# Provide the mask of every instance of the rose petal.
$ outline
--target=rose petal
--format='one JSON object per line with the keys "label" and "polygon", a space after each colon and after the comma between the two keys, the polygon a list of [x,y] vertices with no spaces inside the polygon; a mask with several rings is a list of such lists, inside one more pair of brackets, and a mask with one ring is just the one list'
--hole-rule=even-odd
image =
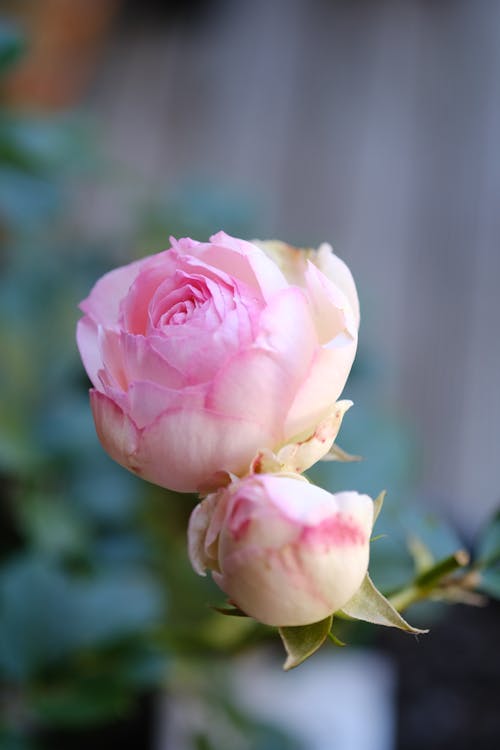
{"label": "rose petal", "polygon": [[181,373],[185,382],[191,385],[207,382],[223,367],[225,363],[239,347],[238,315],[234,314],[227,317],[223,324],[210,333],[202,328],[190,326],[178,326],[166,336],[158,336],[151,340],[154,349],[176,372]]}
{"label": "rose petal", "polygon": [[278,240],[254,240],[253,243],[263,250],[265,254],[275,262],[284,274],[289,283],[299,286],[305,286],[304,280],[307,260],[315,251],[303,248],[298,248]]}
{"label": "rose petal", "polygon": [[270,260],[261,249],[251,243],[231,237],[223,232],[219,232],[210,238],[210,243],[201,243],[189,252],[214,267],[220,269],[235,278],[243,282],[259,294],[262,300],[269,301],[274,294],[288,286],[286,279],[277,266]]}
{"label": "rose petal", "polygon": [[373,521],[373,503],[370,497],[353,492],[333,495],[323,490],[288,477],[262,475],[243,480],[234,488],[221,529],[217,548],[219,570],[213,573],[214,580],[243,611],[265,624],[280,626],[297,626],[321,620],[343,606],[360,586],[368,566],[369,539]]}
{"label": "rose petal", "polygon": [[328,279],[309,259],[306,264],[305,281],[312,307],[320,342],[326,344],[341,333],[346,332],[353,338],[357,338],[357,330],[350,304],[345,294]]}
{"label": "rose petal", "polygon": [[80,308],[98,324],[109,326],[115,325],[118,321],[121,301],[125,296],[144,264],[149,261],[149,256],[108,272],[97,281],[88,297],[79,304]]}
{"label": "rose petal", "polygon": [[322,243],[316,252],[313,262],[337,287],[341,289],[346,296],[349,302],[354,315],[355,325],[359,328],[360,316],[359,300],[354,280],[350,270],[344,261],[334,254],[332,247],[327,243]]}
{"label": "rose petal", "polygon": [[207,399],[207,407],[215,411],[259,424],[271,435],[273,444],[280,442],[282,438],[282,427],[290,401],[285,391],[287,374],[277,356],[271,353],[258,350],[248,350],[233,358],[213,381]]}
{"label": "rose petal", "polygon": [[151,425],[143,429],[137,459],[143,477],[154,483],[181,492],[195,492],[216,473],[226,471],[233,474],[240,474],[246,471],[259,446],[267,447],[272,440],[268,433],[258,424],[225,416],[210,411],[188,407],[164,413]]}
{"label": "rose petal", "polygon": [[178,409],[188,405],[190,409],[204,409],[205,393],[202,388],[185,387],[179,390],[167,388],[149,381],[136,381],[128,388],[128,412],[131,418],[139,429],[148,426],[167,410]]}
{"label": "rose petal", "polygon": [[208,561],[205,552],[205,540],[207,529],[209,525],[213,511],[213,505],[216,500],[216,495],[210,495],[208,498],[197,504],[190,516],[188,528],[188,553],[191,564],[194,570],[201,576],[205,576]]}
{"label": "rose petal", "polygon": [[318,423],[323,419],[341,394],[350,371],[356,351],[357,342],[346,335],[335,340],[335,347],[320,349],[316,354],[308,376],[304,381],[297,394],[289,410],[285,425],[285,442],[291,442],[298,436],[310,434]]}
{"label": "rose petal", "polygon": [[106,375],[106,382],[114,387],[126,391],[131,383],[138,380],[149,380],[168,388],[181,388],[186,381],[185,377],[175,368],[168,363],[154,347],[154,337],[146,338],[142,336],[137,336],[121,331],[99,328],[98,339],[100,356]]}
{"label": "rose petal", "polygon": [[141,475],[141,468],[136,459],[140,437],[140,433],[134,424],[118,405],[107,396],[93,388],[90,392],[90,400],[97,433],[103,447],[114,460],[134,473]]}
{"label": "rose petal", "polygon": [[99,388],[100,381],[98,372],[103,366],[102,358],[98,344],[98,326],[89,316],[85,316],[78,321],[76,336],[78,349],[88,376],[95,388]]}
{"label": "rose petal", "polygon": [[217,411],[265,425],[276,441],[281,442],[285,417],[312,360],[317,340],[306,298],[302,291],[294,287],[290,287],[275,296],[271,303],[263,312],[259,326],[260,331],[253,347],[234,356],[214,379],[207,401],[207,406]]}
{"label": "rose petal", "polygon": [[205,575],[206,568],[218,570],[217,551],[217,539],[221,529],[228,501],[230,497],[230,491],[222,494],[218,493],[210,494],[194,508],[189,520],[188,529],[188,552],[191,563],[195,571],[200,575]]}
{"label": "rose petal", "polygon": [[352,405],[352,401],[344,400],[336,403],[334,407],[324,420],[318,425],[312,435],[307,436],[296,443],[290,443],[281,448],[277,454],[276,459],[282,471],[302,473],[328,453],[340,429],[344,414]]}
{"label": "rose petal", "polygon": [[123,328],[130,333],[143,335],[147,332],[149,320],[149,306],[156,290],[166,279],[170,281],[172,286],[176,266],[175,259],[170,251],[164,251],[156,256],[152,256],[148,259],[148,263],[143,265],[141,272],[135,279],[123,301],[120,311]]}

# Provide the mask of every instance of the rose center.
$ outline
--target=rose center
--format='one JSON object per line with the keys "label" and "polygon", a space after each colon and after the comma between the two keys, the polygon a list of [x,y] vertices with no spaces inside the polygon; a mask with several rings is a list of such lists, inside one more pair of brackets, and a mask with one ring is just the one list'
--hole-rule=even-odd
{"label": "rose center", "polygon": [[150,308],[150,319],[156,329],[160,329],[172,326],[181,326],[187,323],[206,305],[208,296],[206,290],[197,285],[190,283],[169,291],[166,295],[159,295],[154,299]]}
{"label": "rose center", "polygon": [[160,325],[182,325],[190,318],[197,306],[193,300],[188,299],[179,302],[169,309],[161,318]]}

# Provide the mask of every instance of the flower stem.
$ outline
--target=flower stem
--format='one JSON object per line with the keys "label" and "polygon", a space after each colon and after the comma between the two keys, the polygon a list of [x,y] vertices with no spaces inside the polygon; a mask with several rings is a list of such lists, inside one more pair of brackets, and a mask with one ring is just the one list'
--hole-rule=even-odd
{"label": "flower stem", "polygon": [[469,556],[466,550],[460,549],[454,553],[418,575],[409,585],[387,597],[397,611],[402,611],[411,605],[428,597],[437,586],[448,576],[457,570],[467,565],[469,561]]}

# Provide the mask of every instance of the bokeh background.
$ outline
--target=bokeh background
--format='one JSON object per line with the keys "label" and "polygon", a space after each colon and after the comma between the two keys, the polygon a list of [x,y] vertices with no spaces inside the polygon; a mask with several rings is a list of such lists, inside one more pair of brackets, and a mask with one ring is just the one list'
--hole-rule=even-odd
{"label": "bokeh background", "polygon": [[[351,267],[358,284],[363,316],[359,356],[345,393],[356,402],[342,429],[341,447],[366,457],[361,464],[323,465],[311,473],[327,488],[390,491],[373,557],[374,580],[387,592],[413,575],[407,538],[417,536],[438,558],[466,545],[476,560],[488,560],[479,587],[490,596],[500,595],[500,527],[489,524],[499,503],[500,396],[500,292],[500,4],[487,0],[194,0],[173,2],[102,0],[13,0],[1,3],[0,48],[0,388],[1,563],[0,568],[0,749],[49,750],[115,746],[164,750],[245,748],[371,750],[495,747],[500,737],[498,710],[498,607],[426,606],[411,613],[418,622],[432,623],[432,634],[417,642],[407,636],[357,628],[346,633],[354,647],[352,661],[332,650],[330,668],[344,680],[333,688],[318,656],[301,722],[329,689],[331,701],[356,673],[387,687],[387,701],[374,716],[365,713],[366,736],[355,745],[348,730],[316,745],[279,716],[265,718],[236,697],[238,680],[265,692],[268,664],[278,671],[280,652],[267,630],[211,612],[206,603],[220,603],[220,593],[192,573],[186,560],[184,528],[195,498],[179,497],[141,483],[108,460],[97,443],[87,399],[88,384],[73,344],[78,302],[105,269],[167,246],[170,233],[203,239],[219,229],[244,237],[279,238],[304,247],[328,240]],[[360,706],[354,698],[341,707],[359,725]],[[286,698],[286,681],[276,688]]]}

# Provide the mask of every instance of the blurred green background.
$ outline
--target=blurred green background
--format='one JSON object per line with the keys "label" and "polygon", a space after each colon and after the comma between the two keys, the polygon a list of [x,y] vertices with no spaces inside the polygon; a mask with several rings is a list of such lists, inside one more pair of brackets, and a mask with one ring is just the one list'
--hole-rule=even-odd
{"label": "blurred green background", "polygon": [[[203,238],[220,228],[239,236],[261,235],[265,219],[258,199],[214,180],[190,179],[151,194],[140,189],[134,169],[109,157],[94,119],[73,106],[81,79],[50,90],[29,88],[30,76],[14,78],[34,42],[11,17],[0,24],[0,69],[3,105],[0,115],[0,393],[1,556],[0,561],[0,749],[5,750],[51,750],[93,747],[153,748],[156,698],[160,692],[186,694],[209,706],[215,718],[212,726],[192,732],[192,748],[299,749],[300,743],[280,729],[258,721],[234,703],[223,674],[233,654],[273,638],[271,631],[243,618],[224,618],[208,606],[222,603],[221,593],[209,582],[194,575],[186,558],[185,529],[195,498],[175,495],[141,482],[110,461],[98,444],[88,403],[88,383],[73,342],[78,303],[101,274],[113,266],[165,246],[170,234]],[[387,592],[397,589],[413,576],[415,562],[408,548],[408,537],[418,537],[438,560],[464,545],[455,530],[428,510],[417,491],[422,442],[408,421],[382,397],[386,373],[379,355],[364,341],[347,390],[356,404],[341,430],[341,446],[368,459],[358,464],[322,464],[311,471],[311,478],[332,491],[353,488],[375,495],[385,487],[390,493],[376,532],[387,535],[373,544],[372,578]],[[86,228],[88,185],[113,191],[117,184],[128,197],[126,250],[121,232],[93,233]],[[494,596],[500,593],[498,524],[467,544],[476,550],[476,560],[484,560],[481,589]],[[375,630],[359,627],[341,632],[351,643],[373,641]],[[427,605],[413,614],[418,623],[432,623],[443,611]],[[115,4],[104,3],[107,9],[96,28],[103,34]],[[229,727],[227,742],[219,727]]]}

